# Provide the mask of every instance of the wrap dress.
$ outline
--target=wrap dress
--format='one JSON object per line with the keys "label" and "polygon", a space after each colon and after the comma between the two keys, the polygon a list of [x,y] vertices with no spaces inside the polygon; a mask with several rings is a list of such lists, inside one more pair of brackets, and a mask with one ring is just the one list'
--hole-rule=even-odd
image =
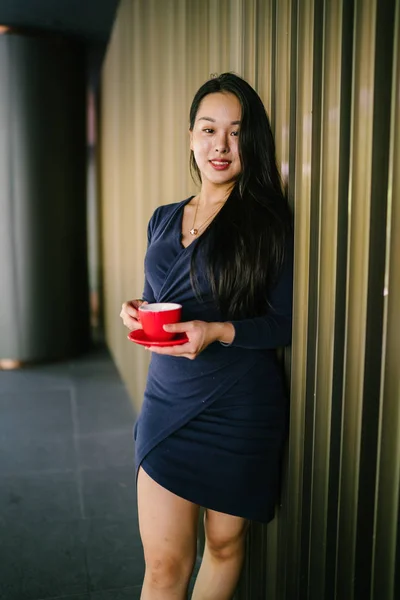
{"label": "wrap dress", "polygon": [[[293,267],[292,253],[288,252],[279,279],[270,294],[271,308],[265,316],[234,321],[235,339],[229,347],[218,342],[210,344],[195,360],[152,353],[142,408],[134,429],[136,474],[140,465],[152,479],[171,492],[203,507],[261,522],[272,520],[279,492],[281,454],[287,431],[287,399],[282,370],[275,349],[289,344],[291,339]],[[183,209],[189,198],[181,202],[162,206],[155,210],[148,227],[148,244],[145,260],[145,283],[143,297],[148,302],[173,302],[182,304],[182,320],[223,321],[201,269],[199,279],[202,296],[200,301],[193,291],[189,276],[191,256],[197,239],[186,248],[180,243]]]}

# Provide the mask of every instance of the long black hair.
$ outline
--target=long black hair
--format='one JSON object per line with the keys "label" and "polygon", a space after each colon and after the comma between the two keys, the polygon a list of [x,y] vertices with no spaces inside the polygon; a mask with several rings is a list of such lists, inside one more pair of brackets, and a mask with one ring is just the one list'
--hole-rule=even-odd
{"label": "long black hair", "polygon": [[[195,244],[191,262],[191,278],[194,289],[199,294],[197,263],[196,259],[200,253],[204,255],[206,267],[206,275],[222,315],[228,319],[248,318],[264,314],[269,307],[269,292],[279,274],[283,264],[286,244],[291,231],[291,213],[282,185],[276,162],[274,141],[268,117],[264,105],[255,90],[243,79],[232,73],[224,73],[205,82],[195,94],[190,111],[190,130],[193,130],[196,117],[202,99],[209,94],[218,92],[233,93],[241,104],[241,123],[239,133],[239,151],[242,170],[230,194],[223,207]],[[201,176],[192,150],[190,160],[192,174],[201,181]]]}

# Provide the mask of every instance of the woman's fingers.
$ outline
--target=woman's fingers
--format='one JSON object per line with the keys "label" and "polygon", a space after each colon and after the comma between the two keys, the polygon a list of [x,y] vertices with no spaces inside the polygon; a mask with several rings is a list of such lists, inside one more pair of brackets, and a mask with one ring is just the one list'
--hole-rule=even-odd
{"label": "woman's fingers", "polygon": [[125,316],[125,317],[122,318],[123,323],[130,331],[139,329],[143,329],[142,328],[141,322],[136,319]]}
{"label": "woman's fingers", "polygon": [[133,300],[124,302],[121,309],[120,316],[125,326],[132,331],[133,330],[141,329],[142,326],[138,318],[138,308],[141,304],[145,303],[141,300]]}
{"label": "woman's fingers", "polygon": [[171,324],[167,324],[163,326],[164,330],[169,332],[172,333],[182,333],[186,332],[193,331],[194,327],[195,327],[195,323],[194,321],[190,321],[188,322],[183,322]]}
{"label": "woman's fingers", "polygon": [[186,333],[189,340],[187,343],[181,345],[164,347],[159,347],[149,346],[148,349],[154,353],[187,358],[191,360],[195,359],[207,346],[211,342],[206,342],[206,332],[209,324],[201,321],[191,321],[172,324],[164,325],[164,329],[172,333]]}
{"label": "woman's fingers", "polygon": [[[192,351],[190,344],[185,344],[181,345],[165,347],[151,346],[146,346],[146,349],[154,353],[164,355],[187,358],[191,360],[195,359],[198,353]],[[187,351],[184,347],[188,347]]]}
{"label": "woman's fingers", "polygon": [[190,340],[186,343],[174,346],[146,346],[146,350],[147,349],[155,353],[160,354],[179,357],[183,357],[187,358],[192,359],[196,358],[200,353],[202,349],[200,345],[197,340],[192,340],[188,339]]}
{"label": "woman's fingers", "polygon": [[125,302],[122,306],[122,310],[121,312],[129,316],[136,318],[138,313],[137,308],[133,302],[134,301],[129,301],[131,302]]}
{"label": "woman's fingers", "polygon": [[[122,307],[120,313],[120,317],[123,318],[126,316],[129,316],[131,311],[130,303],[126,302],[125,301],[122,305]],[[132,316],[134,316],[133,314]]]}

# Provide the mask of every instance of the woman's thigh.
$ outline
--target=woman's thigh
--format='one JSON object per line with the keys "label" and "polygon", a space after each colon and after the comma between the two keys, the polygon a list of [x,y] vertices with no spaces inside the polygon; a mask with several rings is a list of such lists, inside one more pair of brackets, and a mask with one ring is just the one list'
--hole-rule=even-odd
{"label": "woman's thigh", "polygon": [[199,507],[191,502],[183,499],[164,488],[156,482],[140,467],[138,474],[137,488],[138,492],[139,527],[147,563],[171,557],[177,560],[183,560],[189,563],[195,561]]}

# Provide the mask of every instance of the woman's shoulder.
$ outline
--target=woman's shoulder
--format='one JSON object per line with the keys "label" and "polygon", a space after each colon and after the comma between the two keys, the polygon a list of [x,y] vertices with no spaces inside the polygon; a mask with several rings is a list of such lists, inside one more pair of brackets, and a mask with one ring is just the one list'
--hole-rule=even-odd
{"label": "woman's shoulder", "polygon": [[167,217],[172,214],[177,210],[178,210],[188,202],[193,196],[191,196],[181,201],[168,204],[161,205],[154,210],[153,216],[157,214],[159,216],[167,216]]}
{"label": "woman's shoulder", "polygon": [[161,205],[155,209],[149,222],[149,234],[151,235],[155,230],[159,228],[163,228],[168,222],[176,213],[178,211],[182,209],[184,205],[188,203],[193,196],[191,196],[183,200],[178,202],[162,205]]}
{"label": "woman's shoulder", "polygon": [[164,221],[169,219],[175,212],[179,210],[187,203],[188,203],[193,196],[190,196],[184,200],[177,202],[172,203],[163,205],[161,205],[155,209],[151,218],[150,221],[154,226]]}

